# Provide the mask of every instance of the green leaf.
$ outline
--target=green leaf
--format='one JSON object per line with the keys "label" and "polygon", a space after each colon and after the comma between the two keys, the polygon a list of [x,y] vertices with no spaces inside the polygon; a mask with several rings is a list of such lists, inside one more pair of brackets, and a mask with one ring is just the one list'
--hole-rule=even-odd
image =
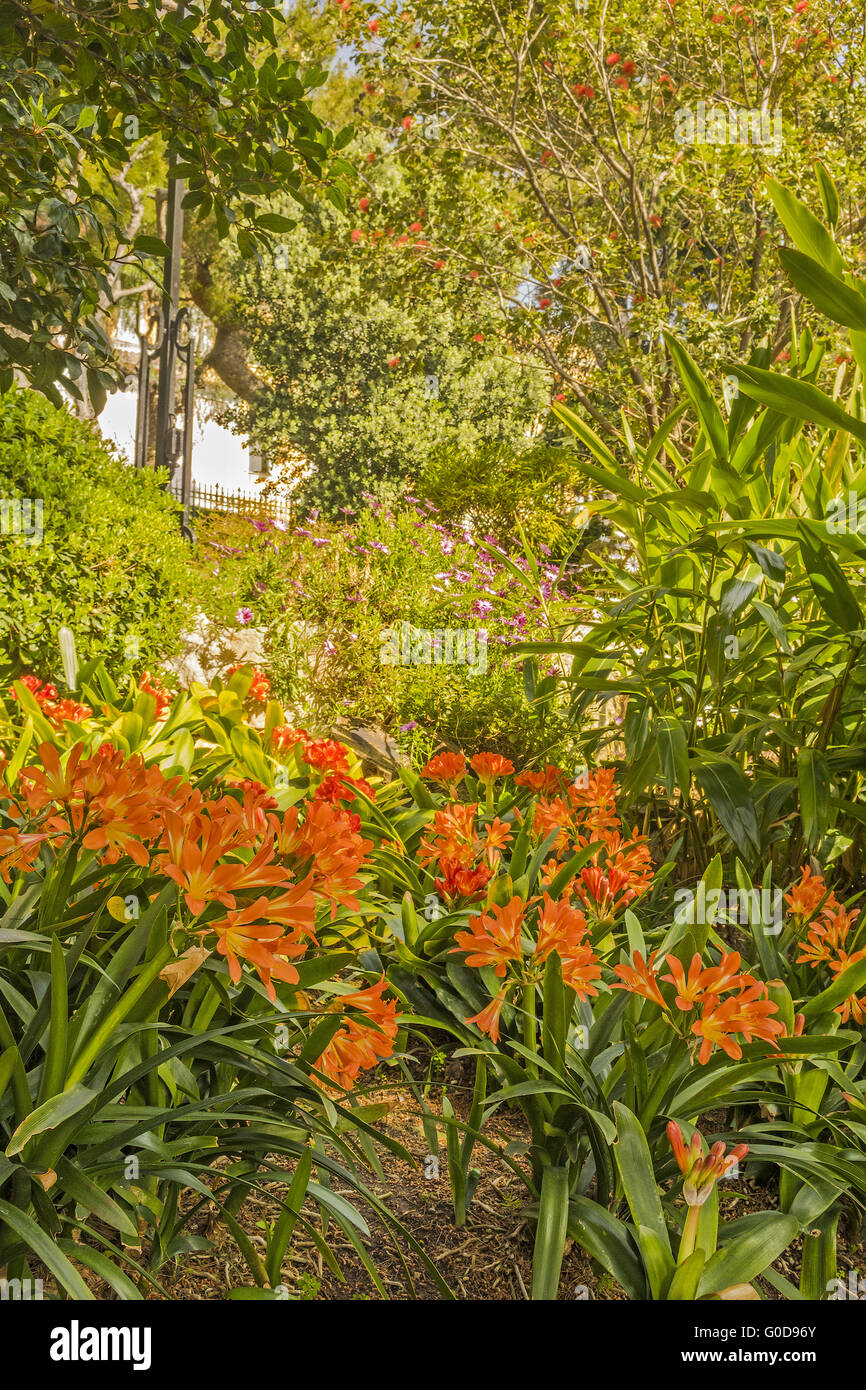
{"label": "green leaf", "polygon": [[714,813],[740,852],[747,855],[760,848],[756,810],[750,794],[749,784],[742,770],[736,763],[724,758],[705,755],[692,761],[694,776],[704,792]]}
{"label": "green leaf", "polygon": [[814,160],[814,166],[825,215],[830,226],[835,228],[838,221],[840,203],[837,190],[835,184],[825,166],[819,159]]}
{"label": "green leaf", "polygon": [[783,246],[779,251],[779,258],[783,268],[798,291],[832,321],[858,331],[866,330],[866,297],[840,279],[830,274],[821,264],[810,257]]}
{"label": "green leaf", "polygon": [[837,1276],[836,1236],[841,1210],[838,1206],[821,1218],[814,1227],[804,1234],[800,1284],[800,1291],[805,1299],[819,1301],[827,1300],[830,1286]]}
{"label": "green leaf", "polygon": [[702,1298],[738,1284],[748,1283],[759,1275],[776,1260],[800,1233],[800,1224],[794,1216],[773,1211],[763,1216],[752,1224],[747,1234],[736,1237],[708,1260],[699,1284],[698,1297]]}
{"label": "green leaf", "polygon": [[271,212],[268,212],[256,218],[256,225],[264,230],[277,232],[286,231],[291,231],[296,224],[293,220],[283,215]]}
{"label": "green leaf", "polygon": [[533,1301],[556,1299],[559,1283],[569,1212],[569,1195],[568,1170],[562,1167],[546,1166],[543,1171],[540,1202],[533,1258],[531,1297]]}
{"label": "green leaf", "polygon": [[71,1161],[64,1157],[57,1164],[56,1169],[60,1188],[74,1198],[77,1204],[94,1213],[98,1218],[128,1237],[133,1244],[138,1243],[138,1231],[129,1214],[110,1196]]}
{"label": "green leaf", "polygon": [[805,204],[789,190],[768,176],[766,185],[777,214],[790,238],[801,253],[827,267],[830,272],[840,277],[845,271],[844,263],[831,235]]}
{"label": "green leaf", "polygon": [[170,248],[162,239],[151,235],[142,235],[135,238],[133,249],[141,254],[163,258],[170,256]]}
{"label": "green leaf", "polygon": [[680,1265],[676,1268],[667,1293],[667,1301],[692,1301],[696,1298],[698,1286],[706,1263],[706,1256],[703,1249],[695,1249],[689,1257]]}
{"label": "green leaf", "polygon": [[30,1139],[48,1130],[52,1130],[86,1107],[98,1094],[99,1092],[77,1084],[67,1091],[53,1097],[33,1110],[30,1114],[15,1130],[6,1149],[7,1156],[13,1156],[21,1151]]}
{"label": "green leaf", "polygon": [[717,461],[721,463],[728,463],[728,447],[727,432],[722,415],[705,378],[683,344],[672,334],[665,329],[663,339],[674,360],[686,390],[697,412]]}
{"label": "green leaf", "polygon": [[627,1226],[596,1202],[581,1196],[573,1196],[569,1205],[568,1233],[591,1257],[599,1262],[623,1288],[631,1300],[646,1300],[648,1292],[645,1273],[634,1239]]}
{"label": "green leaf", "polygon": [[864,628],[864,618],[858,602],[840,566],[828,546],[819,541],[805,525],[800,523],[800,547],[808,577],[819,604],[828,618],[845,632],[853,632]]}
{"label": "green leaf", "polygon": [[834,1009],[852,995],[859,994],[866,982],[866,960],[860,960],[847,968],[821,993],[806,1001],[801,1010],[807,1022],[811,1019]]}
{"label": "green leaf", "polygon": [[662,768],[668,796],[672,795],[675,786],[679,789],[684,799],[688,801],[691,779],[689,763],[686,731],[681,721],[675,715],[661,715],[657,722],[657,738]]}
{"label": "green leaf", "polygon": [[42,1261],[73,1299],[94,1301],[94,1296],[82,1277],[54,1242],[29,1215],[4,1200],[0,1199],[0,1216],[16,1234],[20,1236],[38,1259]]}
{"label": "green leaf", "polygon": [[818,750],[811,747],[801,748],[798,754],[798,777],[801,821],[807,848],[812,851],[817,848],[827,829],[830,806],[830,772],[825,756]]}
{"label": "green leaf", "polygon": [[828,395],[809,383],[751,366],[739,366],[731,364],[726,368],[737,377],[739,390],[759,402],[789,417],[827,426],[834,429],[843,429],[866,443],[866,423],[847,413]]}
{"label": "green leaf", "polygon": [[555,402],[551,407],[552,411],[580,440],[590,452],[603,466],[597,467],[580,458],[579,470],[613,493],[635,503],[644,503],[647,494],[621,472],[616,459],[590,427],[584,423],[580,417],[563,405]]}
{"label": "green leaf", "polygon": [[618,1136],[614,1151],[624,1190],[638,1234],[638,1240],[643,1254],[653,1298],[662,1298],[674,1264],[649,1148],[644,1131],[634,1113],[620,1102],[614,1102]]}

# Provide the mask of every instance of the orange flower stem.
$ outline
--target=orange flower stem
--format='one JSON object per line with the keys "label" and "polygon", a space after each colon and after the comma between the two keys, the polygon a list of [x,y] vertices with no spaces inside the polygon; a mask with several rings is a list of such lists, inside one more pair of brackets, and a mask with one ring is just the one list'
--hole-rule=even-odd
{"label": "orange flower stem", "polygon": [[[532,1054],[537,1054],[536,999],[535,983],[531,982],[524,985],[523,996],[523,1008],[524,1012],[523,1021],[524,1045]],[[534,1063],[528,1062],[527,1071],[530,1076],[537,1077],[538,1071]]]}
{"label": "orange flower stem", "polygon": [[676,1264],[681,1265],[693,1253],[695,1248],[701,1209],[699,1205],[689,1205]]}

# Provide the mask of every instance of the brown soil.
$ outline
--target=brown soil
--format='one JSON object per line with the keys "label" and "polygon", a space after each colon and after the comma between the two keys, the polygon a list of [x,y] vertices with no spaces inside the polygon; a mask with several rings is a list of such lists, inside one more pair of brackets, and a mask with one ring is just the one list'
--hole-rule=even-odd
{"label": "brown soil", "polygon": [[[408,1089],[384,1089],[369,1096],[370,1101],[386,1101],[391,1107],[384,1129],[416,1158],[416,1169],[384,1150],[381,1155],[384,1178],[367,1177],[367,1184],[422,1247],[459,1300],[527,1300],[531,1277],[534,1224],[523,1215],[529,1193],[516,1174],[488,1149],[477,1144],[471,1161],[482,1173],[463,1228],[454,1225],[445,1147],[445,1126],[440,1123],[439,1176],[424,1176],[429,1149],[416,1100]],[[348,1238],[332,1222],[326,1242],[339,1263],[342,1278],[332,1273],[308,1233],[298,1230],[281,1276],[291,1296],[313,1300],[373,1300],[382,1298]],[[219,1253],[189,1257],[171,1280],[162,1279],[171,1297],[186,1299],[224,1299],[228,1289],[250,1282],[249,1272],[224,1227],[206,1227]],[[421,1260],[398,1232],[392,1238],[347,1187],[343,1195],[361,1207],[373,1230],[372,1256],[389,1299],[441,1299],[443,1295]],[[562,1268],[559,1299],[626,1300],[622,1288],[569,1239]],[[775,1195],[746,1177],[728,1185],[719,1205],[722,1221],[775,1207]],[[842,1220],[838,1244],[839,1276],[844,1279],[849,1269],[863,1273],[866,1263],[863,1231]],[[500,1144],[519,1146],[529,1140],[522,1114],[501,1112],[488,1134]],[[265,1240],[255,1221],[273,1220],[274,1204],[256,1196],[247,1201],[239,1219],[262,1254]],[[795,1241],[773,1267],[796,1286],[799,1280],[802,1240]],[[465,1114],[466,1100],[459,1087],[448,1086],[448,1093],[458,1115]],[[763,1279],[759,1284],[765,1298],[777,1300],[783,1296]],[[432,1093],[427,1104],[439,1115],[442,1109]],[[510,1150],[519,1166],[520,1153]]]}
{"label": "brown soil", "polygon": [[[351,1189],[334,1182],[333,1189],[359,1208],[371,1228],[370,1253],[387,1298],[437,1300],[445,1297],[404,1232],[415,1238],[458,1300],[527,1300],[530,1288],[534,1225],[524,1214],[529,1192],[515,1172],[495,1153],[478,1143],[471,1159],[482,1173],[463,1228],[455,1228],[445,1150],[445,1125],[439,1120],[439,1172],[428,1161],[429,1150],[417,1102],[408,1086],[390,1084],[365,1096],[365,1101],[388,1103],[389,1115],[379,1126],[414,1156],[416,1168],[386,1150],[379,1150],[383,1174],[365,1173],[363,1179],[405,1230],[386,1231],[376,1214]],[[377,1300],[383,1298],[353,1245],[339,1226],[330,1220],[324,1238],[340,1269],[339,1276],[330,1268],[307,1231],[298,1226],[280,1276],[290,1298],[309,1300]],[[252,1283],[251,1273],[227,1229],[214,1210],[202,1207],[185,1232],[206,1237],[214,1248],[164,1265],[157,1276],[170,1298],[195,1301],[224,1300],[230,1291]],[[569,1239],[562,1269],[559,1299],[625,1300],[622,1288]],[[241,1226],[262,1257],[265,1252],[265,1227],[275,1219],[288,1184],[262,1178],[263,1193],[252,1193],[237,1215]],[[719,1205],[722,1220],[776,1207],[775,1194],[746,1177],[726,1185]],[[497,1146],[506,1147],[517,1166],[526,1162],[521,1151],[530,1137],[521,1113],[501,1111],[485,1133]],[[838,1240],[839,1277],[866,1270],[865,1229],[843,1217]],[[447,1094],[458,1115],[465,1118],[469,1099],[457,1062],[446,1063]],[[795,1241],[773,1267],[794,1285],[798,1283],[803,1240]],[[114,1299],[114,1292],[97,1277],[84,1274],[99,1299]],[[303,1212],[321,1235],[321,1222],[315,1202],[308,1199]],[[428,1095],[429,1108],[440,1117],[442,1088],[441,1084]],[[764,1298],[779,1299],[783,1296],[764,1280],[759,1283]],[[187,1210],[200,1199],[189,1192]],[[42,1270],[47,1290],[53,1282]],[[712,1116],[707,1117],[708,1132],[713,1130]],[[145,1297],[161,1297],[151,1288]]]}

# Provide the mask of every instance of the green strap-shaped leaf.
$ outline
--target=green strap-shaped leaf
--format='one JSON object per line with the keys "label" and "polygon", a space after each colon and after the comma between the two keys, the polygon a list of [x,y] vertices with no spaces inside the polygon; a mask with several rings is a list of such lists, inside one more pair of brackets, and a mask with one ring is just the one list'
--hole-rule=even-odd
{"label": "green strap-shaped leaf", "polygon": [[800,1232],[800,1224],[795,1217],[774,1211],[752,1224],[747,1234],[734,1239],[708,1261],[699,1284],[698,1297],[706,1297],[735,1285],[747,1283],[758,1276],[782,1254]]}
{"label": "green strap-shaped leaf", "polygon": [[569,1212],[568,1170],[562,1167],[548,1166],[543,1170],[540,1202],[533,1258],[531,1296],[533,1301],[556,1299],[559,1283]]}
{"label": "green strap-shaped leaf", "polygon": [[820,751],[810,746],[800,750],[798,756],[798,778],[800,798],[800,811],[804,837],[809,851],[816,848],[826,832],[830,807],[830,774],[826,759]]}
{"label": "green strap-shaped leaf", "polygon": [[860,606],[839,564],[828,547],[801,523],[800,530],[800,548],[811,585],[819,604],[828,618],[845,632],[853,632],[862,629],[866,623]]}
{"label": "green strap-shaped leaf", "polygon": [[[831,235],[805,204],[789,190],[770,177],[766,177],[766,185],[777,214],[790,238],[799,251],[821,263],[836,275],[841,276],[845,269],[844,263]],[[822,172],[830,179],[821,165]],[[830,180],[830,187],[835,191]]]}
{"label": "green strap-shaped leaf", "polygon": [[0,1198],[0,1218],[18,1235],[24,1240],[36,1257],[42,1261],[73,1299],[93,1301],[95,1297],[82,1277],[54,1242],[28,1214]]}
{"label": "green strap-shaped leaf", "polygon": [[30,1114],[15,1130],[6,1149],[7,1156],[13,1156],[21,1151],[30,1139],[48,1130],[53,1130],[83,1109],[98,1095],[98,1091],[76,1084],[67,1091],[54,1096],[42,1105],[34,1109]]}
{"label": "green strap-shaped leaf", "polygon": [[653,1299],[663,1298],[674,1263],[649,1148],[644,1131],[634,1113],[618,1101],[614,1105],[618,1136],[614,1151],[626,1197],[637,1231]]}
{"label": "green strap-shaped leaf", "polygon": [[787,247],[781,247],[778,254],[781,265],[796,289],[832,321],[858,331],[866,330],[866,297],[841,279],[829,273],[822,264],[811,257]]}
{"label": "green strap-shaped leaf", "polygon": [[626,477],[621,471],[617,461],[593,430],[574,412],[559,403],[554,403],[551,410],[578,438],[602,466],[598,467],[580,459],[580,471],[599,483],[604,488],[635,503],[643,503],[646,499],[646,493]]}
{"label": "green strap-shaped leaf", "polygon": [[664,341],[673,358],[686,390],[697,412],[718,463],[726,465],[728,458],[728,446],[727,431],[722,415],[705,378],[684,345],[672,334],[666,331],[663,334]]}
{"label": "green strap-shaped leaf", "polygon": [[747,855],[760,848],[756,813],[745,774],[737,764],[721,757],[692,759],[694,776],[704,792],[714,813],[740,852]]}
{"label": "green strap-shaped leaf", "polygon": [[576,1196],[571,1199],[569,1206],[568,1234],[615,1278],[631,1300],[646,1300],[648,1292],[645,1272],[632,1234],[624,1223],[589,1198]]}
{"label": "green strap-shaped leaf", "polygon": [[726,369],[737,376],[739,390],[760,403],[789,417],[827,426],[834,429],[843,429],[866,443],[866,423],[847,413],[828,395],[809,383],[752,366],[738,366],[730,363]]}
{"label": "green strap-shaped leaf", "polygon": [[837,1276],[836,1235],[841,1209],[837,1207],[822,1217],[818,1224],[804,1234],[800,1284],[800,1291],[804,1298],[815,1301],[827,1300],[831,1285]]}
{"label": "green strap-shaped leaf", "polygon": [[866,960],[859,960],[838,975],[831,985],[819,994],[806,1001],[801,1010],[807,1023],[811,1019],[833,1010],[851,996],[860,993],[866,981]]}
{"label": "green strap-shaped leaf", "polygon": [[691,779],[690,774],[686,731],[681,721],[675,715],[664,715],[659,717],[656,730],[659,752],[668,795],[672,795],[674,787],[678,788],[684,798],[688,800]]}
{"label": "green strap-shaped leaf", "polygon": [[667,1293],[667,1301],[692,1301],[696,1298],[698,1286],[706,1263],[706,1257],[703,1249],[696,1249],[683,1263],[676,1268]]}
{"label": "green strap-shaped leaf", "polygon": [[826,168],[820,160],[815,159],[814,164],[815,171],[825,215],[830,226],[835,227],[838,220],[840,203],[837,190],[835,184]]}

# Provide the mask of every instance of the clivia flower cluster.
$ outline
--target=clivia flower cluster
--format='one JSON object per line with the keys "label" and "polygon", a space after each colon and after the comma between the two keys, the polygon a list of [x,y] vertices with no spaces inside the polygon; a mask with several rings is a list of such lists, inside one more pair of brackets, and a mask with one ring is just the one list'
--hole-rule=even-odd
{"label": "clivia flower cluster", "polygon": [[771,1016],[778,1013],[778,1005],[768,998],[767,986],[748,974],[740,973],[740,954],[723,952],[718,965],[704,966],[700,954],[693,955],[688,971],[677,958],[669,955],[663,960],[671,973],[660,975],[655,963],[658,952],[653,952],[648,961],[637,951],[633,951],[633,965],[619,964],[613,968],[620,981],[612,986],[640,996],[658,1005],[675,1027],[677,1017],[661,990],[660,981],[674,985],[676,1011],[692,1016],[685,1021],[694,1037],[702,1039],[697,1059],[703,1066],[709,1061],[714,1047],[718,1047],[735,1061],[743,1057],[738,1038],[750,1043],[755,1038],[777,1046],[774,1039],[785,1032],[784,1022]]}
{"label": "clivia flower cluster", "polygon": [[[80,723],[92,716],[93,710],[88,706],[68,698],[62,698],[53,684],[41,682],[35,675],[27,674],[20,678],[21,683],[33,696],[45,716],[51,724],[60,727],[65,722]],[[9,686],[9,692],[13,699],[19,699],[13,686]]]}
{"label": "clivia flower cluster", "polygon": [[[260,669],[253,667],[251,684],[246,697],[250,702],[261,705],[266,704],[272,684]],[[236,663],[228,668],[225,674],[227,680],[238,671],[244,669],[245,663]]]}
{"label": "clivia flower cluster", "polygon": [[9,883],[12,870],[31,872],[43,847],[91,853],[96,863],[110,867],[124,858],[178,885],[178,922],[185,934],[227,958],[231,980],[240,982],[242,959],[254,967],[271,999],[276,999],[272,978],[294,985],[300,979],[291,961],[316,943],[315,921],[317,902],[326,901],[334,915],[339,905],[356,911],[362,881],[359,874],[373,843],[362,839],[349,814],[323,801],[290,807],[280,818],[269,795],[249,786],[209,798],[178,777],[167,778],[157,766],[146,767],[140,755],[128,757],[108,744],[86,759],[79,742],[64,761],[50,743],[39,747],[39,764],[20,772],[21,794],[8,800],[5,816],[15,824],[0,831],[0,872]]}
{"label": "clivia flower cluster", "polygon": [[505,906],[494,905],[481,914],[470,918],[467,931],[456,932],[454,952],[466,952],[466,965],[479,968],[491,966],[504,984],[488,1006],[464,1022],[474,1023],[494,1042],[498,1042],[501,1011],[510,990],[516,986],[533,986],[542,978],[546,961],[554,950],[560,957],[563,980],[581,1000],[599,993],[592,982],[601,977],[601,967],[588,939],[588,925],[583,913],[573,908],[564,900],[554,902],[548,893],[525,902],[517,895]]}
{"label": "clivia flower cluster", "polygon": [[456,802],[434,813],[432,826],[420,844],[419,859],[425,870],[436,864],[441,875],[435,879],[436,890],[451,904],[460,899],[471,901],[482,895],[500,863],[502,850],[511,839],[511,832],[507,824],[497,818],[485,826],[476,823],[478,804]]}
{"label": "clivia flower cluster", "polygon": [[646,892],[653,880],[653,869],[649,849],[644,838],[634,834],[624,838],[615,806],[615,775],[612,769],[583,772],[577,782],[567,782],[560,770],[549,766],[540,776],[544,779],[539,789],[559,794],[541,797],[536,804],[532,826],[537,842],[542,843],[556,831],[552,856],[542,869],[542,880],[548,884],[567,859],[598,841],[600,847],[564,891],[569,895],[575,894],[597,922],[612,924],[616,916]]}
{"label": "clivia flower cluster", "polygon": [[[363,990],[340,995],[329,1005],[328,1012],[340,1012],[345,1020],[314,1065],[336,1085],[344,1090],[351,1090],[361,1070],[373,1067],[382,1059],[391,1056],[400,1021],[396,1000],[382,998],[387,983],[384,975],[377,983]],[[361,1014],[361,1019],[352,1015]]]}
{"label": "clivia flower cluster", "polygon": [[[315,800],[331,802],[351,802],[359,790],[371,801],[375,800],[375,789],[363,778],[352,775],[347,746],[335,740],[314,738],[307,730],[282,725],[275,727],[270,738],[276,754],[293,755],[314,780],[319,777],[313,793]],[[358,827],[361,822],[355,817]]]}
{"label": "clivia flower cluster", "polygon": [[[852,934],[860,909],[847,909],[839,903],[822,878],[813,876],[809,867],[805,867],[800,881],[785,898],[789,911],[789,919],[799,939],[806,932],[806,940],[800,939],[797,964],[809,964],[813,970],[825,965],[833,975],[838,975],[856,962],[866,958],[866,945],[854,950]],[[866,996],[859,997],[852,995],[836,1008],[844,1024],[851,1019],[862,1026],[866,1024]]]}
{"label": "clivia flower cluster", "polygon": [[155,718],[160,721],[173,701],[176,692],[167,688],[158,678],[145,671],[139,681],[139,690],[152,696],[156,703]]}
{"label": "clivia flower cluster", "polygon": [[749,1152],[749,1145],[739,1144],[726,1153],[726,1145],[720,1141],[713,1145],[708,1154],[704,1155],[701,1135],[695,1130],[689,1147],[685,1146],[679,1125],[672,1120],[665,1128],[678,1166],[684,1178],[683,1195],[689,1207],[701,1207],[709,1197],[717,1181],[725,1177]]}

